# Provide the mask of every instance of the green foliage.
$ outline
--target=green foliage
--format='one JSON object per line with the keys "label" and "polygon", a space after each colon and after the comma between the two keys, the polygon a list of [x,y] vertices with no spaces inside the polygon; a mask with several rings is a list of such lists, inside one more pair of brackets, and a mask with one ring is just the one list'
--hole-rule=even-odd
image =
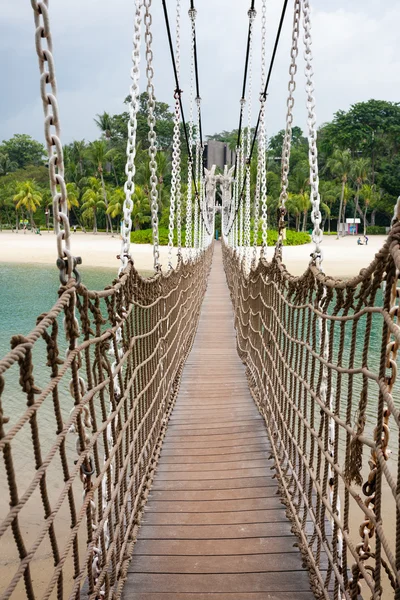
{"label": "green foliage", "polygon": [[[288,246],[294,246],[308,244],[311,240],[311,236],[307,233],[301,232],[297,232],[292,230],[286,229],[286,240],[284,240],[283,245]],[[267,243],[268,246],[275,246],[278,238],[278,234],[277,230],[268,230],[268,234]],[[258,233],[257,245],[260,246],[262,245],[262,234],[260,230]],[[251,235],[251,246],[254,241],[254,233],[252,230]]]}
{"label": "green foliage", "polygon": [[43,164],[45,153],[44,146],[26,134],[16,134],[10,139],[1,143],[0,148],[0,154],[7,155],[11,165],[12,163],[18,168],[23,168],[29,165],[38,165]]}
{"label": "green foliage", "polygon": [[368,226],[366,230],[367,235],[386,235],[386,228],[383,226]]}
{"label": "green foliage", "polygon": [[[131,242],[138,244],[152,244],[152,229],[145,229],[143,230],[133,231],[131,234]],[[168,228],[159,227],[159,244],[162,246],[168,246]],[[178,231],[174,230],[174,245],[177,246],[177,232]],[[185,235],[182,231],[182,241],[184,244]]]}

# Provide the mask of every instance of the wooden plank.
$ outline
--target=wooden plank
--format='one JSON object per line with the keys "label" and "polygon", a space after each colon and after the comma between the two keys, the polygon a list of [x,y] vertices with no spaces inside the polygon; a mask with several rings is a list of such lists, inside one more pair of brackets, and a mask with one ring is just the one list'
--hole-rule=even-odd
{"label": "wooden plank", "polygon": [[[153,487],[148,498],[163,504],[171,502],[175,503],[178,502],[207,501],[212,507],[212,503],[216,501],[227,500],[231,501],[236,499],[249,500],[260,498],[270,498],[278,495],[274,481],[271,486],[263,486],[247,489],[247,487],[238,489],[216,490],[171,491],[155,491]],[[150,510],[154,504],[153,502],[146,507]]]}
{"label": "wooden plank", "polygon": [[183,454],[180,456],[174,455],[170,455],[162,453],[162,463],[159,465],[163,467],[166,465],[175,465],[176,467],[180,467],[184,465],[193,464],[203,465],[208,464],[214,464],[222,462],[227,463],[232,463],[256,461],[269,458],[269,453],[266,451],[253,452],[249,451],[250,452],[244,452],[227,455],[215,453],[215,454],[203,456],[195,455],[197,456]]}
{"label": "wooden plank", "polygon": [[287,520],[283,522],[272,523],[229,525],[205,525],[201,526],[181,525],[160,525],[156,526],[148,525],[141,527],[139,535],[140,539],[205,539],[209,540],[214,539],[237,539],[253,537],[280,537],[285,535],[292,536],[290,523]]}
{"label": "wooden plank", "polygon": [[296,553],[275,553],[273,554],[263,554],[228,556],[186,556],[172,557],[163,555],[147,556],[137,556],[130,566],[129,571],[137,573],[175,573],[202,574],[247,573],[281,572],[301,570],[302,566],[300,556]]}
{"label": "wooden plank", "polygon": [[173,556],[177,555],[194,556],[224,556],[277,553],[294,553],[298,556],[298,550],[295,546],[295,539],[291,536],[283,537],[259,537],[239,539],[187,540],[153,540],[139,539],[136,544],[135,549],[135,556],[140,555],[162,555]]}
{"label": "wooden plank", "polygon": [[258,468],[238,469],[232,469],[215,471],[211,470],[193,470],[189,472],[164,472],[157,470],[157,477],[158,481],[166,480],[169,481],[188,481],[193,480],[198,481],[211,479],[215,480],[232,479],[243,477],[249,478],[250,477],[262,477],[269,472],[269,465]]}
{"label": "wooden plank", "polygon": [[258,459],[252,457],[245,460],[210,462],[204,463],[200,460],[196,463],[166,463],[162,462],[158,467],[158,473],[170,473],[179,472],[182,478],[185,478],[187,473],[194,471],[200,472],[205,471],[223,471],[236,470],[263,469],[271,467],[274,463],[272,461],[268,461],[265,457]]}
{"label": "wooden plank", "polygon": [[180,593],[175,592],[171,594],[162,592],[160,593],[155,592],[145,593],[136,593],[133,589],[130,593],[129,598],[133,600],[315,600],[315,596],[310,592],[269,592],[267,595],[263,592],[259,593],[219,593],[215,594],[211,593],[204,594]]}
{"label": "wooden plank", "polygon": [[281,500],[279,496],[275,495],[271,497],[265,497],[248,499],[242,498],[236,499],[232,499],[230,494],[229,500],[215,500],[211,502],[210,500],[196,500],[180,502],[181,501],[157,501],[152,494],[151,501],[146,508],[146,512],[161,512],[170,513],[193,512],[233,512],[248,511],[269,510],[278,508],[282,508]]}
{"label": "wooden plank", "polygon": [[183,480],[181,481],[161,480],[157,475],[154,481],[152,488],[152,490],[161,490],[178,491],[182,490],[186,491],[195,490],[208,490],[245,489],[247,490],[253,487],[268,486],[273,486],[275,490],[277,489],[276,482],[265,475],[261,477],[244,477],[232,479],[226,479],[194,480]]}
{"label": "wooden plank", "polygon": [[143,525],[186,525],[194,526],[203,525],[233,525],[277,523],[282,522],[287,523],[287,519],[280,505],[278,509],[244,511],[194,512],[186,512],[174,513],[157,512],[147,511],[143,519]]}
{"label": "wooden plank", "polygon": [[179,574],[158,574],[132,573],[127,584],[127,593],[129,593],[129,584],[137,592],[181,592],[213,593],[234,592],[238,593],[251,591],[260,592],[291,591],[289,592],[310,591],[307,571],[290,571],[278,576],[275,572],[267,573],[216,574],[199,575]]}

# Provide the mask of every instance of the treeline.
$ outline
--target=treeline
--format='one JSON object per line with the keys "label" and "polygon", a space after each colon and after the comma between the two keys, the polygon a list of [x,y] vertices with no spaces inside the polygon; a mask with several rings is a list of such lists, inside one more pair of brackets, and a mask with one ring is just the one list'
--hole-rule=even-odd
{"label": "treeline", "polygon": [[[335,229],[340,229],[338,223],[345,223],[346,218],[360,218],[365,230],[377,226],[389,226],[397,196],[400,192],[400,104],[375,100],[352,105],[349,111],[337,111],[332,121],[321,126],[317,136],[321,205],[324,229],[330,233],[332,224]],[[303,231],[311,227],[310,212],[308,145],[307,139],[300,128],[295,126],[292,131],[292,144],[290,162],[288,210],[289,225]],[[277,209],[279,204],[281,160],[284,132],[282,129],[278,134],[269,139],[267,169],[269,220],[273,227],[277,225]],[[233,150],[236,144],[237,130],[212,135],[208,138],[227,142]],[[256,173],[256,157],[251,164],[253,186]]]}
{"label": "treeline", "polygon": [[[325,124],[319,129],[318,142],[321,205],[325,231],[338,230],[338,223],[344,223],[346,218],[360,217],[365,227],[389,225],[396,199],[400,191],[400,103],[372,100],[353,105],[348,112],[338,111],[331,122]],[[67,184],[68,206],[71,223],[85,229],[114,231],[119,228],[124,198],[124,192],[128,111],[113,116],[105,112],[94,119],[99,129],[99,139],[89,142],[78,140],[64,147],[65,176]],[[45,149],[42,144],[23,134],[18,134],[0,144],[0,227],[50,227],[52,223],[51,197],[49,191]],[[308,149],[307,139],[299,127],[293,127],[289,182],[289,198],[287,203],[289,226],[298,231],[307,231],[310,227],[310,211]],[[150,228],[150,174],[148,152],[147,96],[144,92],[140,97],[137,121],[137,136],[135,188],[132,217],[134,230]],[[157,155],[157,183],[160,227],[168,225],[173,127],[173,115],[167,103],[156,102],[155,113],[158,150]],[[267,170],[269,225],[276,228],[280,189],[281,154],[284,130],[269,139]],[[184,133],[181,128],[182,150],[182,210],[185,211],[187,171],[187,157]],[[226,142],[234,150],[238,131],[220,132],[208,138]],[[255,188],[257,161],[256,151],[251,166],[251,177],[253,192]]]}

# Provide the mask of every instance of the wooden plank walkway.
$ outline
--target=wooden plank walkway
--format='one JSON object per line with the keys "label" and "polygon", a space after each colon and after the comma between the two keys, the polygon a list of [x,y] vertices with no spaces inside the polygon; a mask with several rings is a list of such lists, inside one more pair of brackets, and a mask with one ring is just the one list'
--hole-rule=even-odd
{"label": "wooden plank walkway", "polygon": [[269,443],[264,423],[250,395],[243,366],[237,354],[231,303],[222,264],[221,248],[217,242],[211,272],[194,346],[184,369],[180,392],[167,431],[159,463],[134,552],[124,593],[125,600],[313,600],[307,573],[302,567],[301,558],[278,494],[269,457]]}

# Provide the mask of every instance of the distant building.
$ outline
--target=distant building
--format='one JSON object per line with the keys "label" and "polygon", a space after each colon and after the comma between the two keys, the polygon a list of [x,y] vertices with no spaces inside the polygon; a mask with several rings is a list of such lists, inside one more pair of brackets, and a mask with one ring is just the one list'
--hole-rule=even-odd
{"label": "distant building", "polygon": [[214,163],[218,167],[223,171],[225,165],[231,166],[234,165],[236,158],[236,153],[230,149],[227,143],[213,140],[209,140],[205,145],[204,152],[204,166],[208,169],[210,169]]}

